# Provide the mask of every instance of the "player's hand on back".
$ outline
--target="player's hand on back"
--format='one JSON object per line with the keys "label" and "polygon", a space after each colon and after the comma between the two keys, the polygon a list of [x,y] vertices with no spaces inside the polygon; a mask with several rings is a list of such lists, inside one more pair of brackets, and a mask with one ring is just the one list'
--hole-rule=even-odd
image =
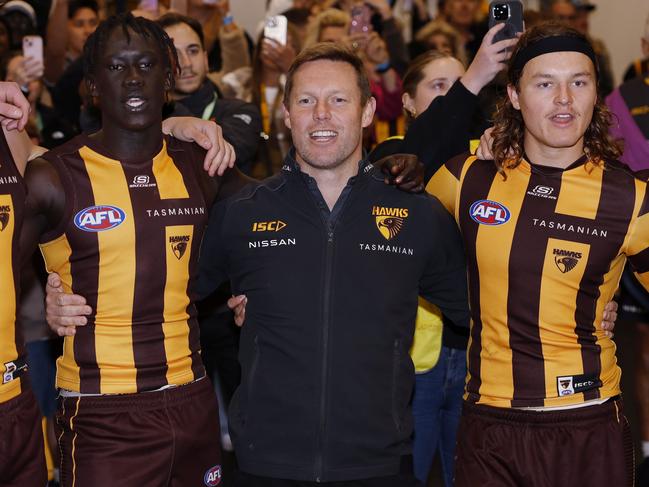
{"label": "player's hand on back", "polygon": [[60,276],[56,273],[51,273],[48,277],[46,287],[46,317],[49,327],[59,336],[73,336],[76,332],[76,327],[87,325],[87,320],[86,316],[92,313],[91,307],[86,304],[85,298],[79,295],[67,293],[64,290]]}
{"label": "player's hand on back", "polygon": [[204,169],[211,176],[217,175],[222,176],[227,169],[234,167],[236,156],[234,149],[231,144],[226,141],[223,136],[221,127],[213,121],[208,121],[193,117],[172,117],[163,121],[163,132],[183,141],[190,142],[194,142],[207,151],[204,161]]}
{"label": "player's hand on back", "polygon": [[240,327],[242,326],[245,320],[245,313],[247,301],[247,296],[243,295],[232,296],[232,297],[228,299],[227,304],[230,310],[234,311],[234,316],[235,324]]}
{"label": "player's hand on back", "polygon": [[417,156],[410,154],[395,154],[386,157],[374,163],[375,166],[380,168],[385,177],[385,183],[395,185],[402,190],[415,193],[423,191],[425,172],[423,164],[418,160]]}
{"label": "player's hand on back", "polygon": [[611,301],[606,304],[604,309],[602,318],[601,327],[605,334],[608,338],[612,338],[614,334],[615,323],[618,317],[617,313],[618,305],[616,301]]}

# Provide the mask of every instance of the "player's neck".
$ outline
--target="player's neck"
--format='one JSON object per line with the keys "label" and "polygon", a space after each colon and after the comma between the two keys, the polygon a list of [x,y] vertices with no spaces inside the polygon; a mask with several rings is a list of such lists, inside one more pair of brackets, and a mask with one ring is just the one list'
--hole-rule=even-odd
{"label": "player's neck", "polygon": [[105,124],[100,132],[97,133],[97,138],[99,143],[109,149],[112,155],[120,160],[124,159],[131,160],[148,160],[152,158],[159,152],[162,142],[162,125],[159,123],[138,131],[125,129],[121,127],[110,124]]}
{"label": "player's neck", "polygon": [[584,154],[584,149],[583,138],[576,144],[569,147],[554,147],[548,146],[526,137],[524,144],[525,152],[529,162],[538,165],[566,169]]}

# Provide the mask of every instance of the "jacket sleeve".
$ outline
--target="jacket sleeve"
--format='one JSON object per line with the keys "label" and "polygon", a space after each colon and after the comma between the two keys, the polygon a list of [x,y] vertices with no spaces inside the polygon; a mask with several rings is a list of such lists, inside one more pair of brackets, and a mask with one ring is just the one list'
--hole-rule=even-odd
{"label": "jacket sleeve", "polygon": [[257,153],[262,127],[261,117],[258,108],[253,104],[244,102],[240,100],[228,99],[227,103],[217,104],[217,108],[213,115],[214,121],[221,126],[225,140],[229,142],[233,147],[235,151],[237,165],[244,166],[248,163],[250,163]]}
{"label": "jacket sleeve", "polygon": [[404,152],[417,155],[425,167],[425,177],[427,181],[443,163],[452,157],[469,149],[470,131],[474,113],[478,106],[478,98],[465,88],[463,84],[458,79],[446,95],[438,97],[432,101],[428,108],[415,119],[411,124],[404,139]]}
{"label": "jacket sleeve", "polygon": [[205,232],[201,246],[198,275],[195,291],[199,300],[205,298],[211,294],[228,278],[226,242],[224,231],[225,226],[224,222],[229,200],[224,200],[215,204],[211,210],[209,222]]}
{"label": "jacket sleeve", "polygon": [[457,225],[453,219],[436,199],[431,198],[432,226],[430,234],[432,240],[431,245],[431,253],[425,270],[419,284],[419,293],[423,298],[439,307],[444,316],[460,327],[469,328],[469,317],[467,283],[467,273],[462,241]]}

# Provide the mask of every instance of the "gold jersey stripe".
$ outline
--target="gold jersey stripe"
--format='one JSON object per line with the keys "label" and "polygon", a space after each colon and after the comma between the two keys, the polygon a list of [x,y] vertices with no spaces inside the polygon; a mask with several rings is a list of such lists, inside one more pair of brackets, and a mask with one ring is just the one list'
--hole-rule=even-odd
{"label": "gold jersey stripe", "polygon": [[[0,282],[2,286],[3,294],[0,298],[0,343],[2,347],[0,354],[2,361],[0,368],[2,372],[6,371],[5,363],[14,360],[18,357],[18,351],[16,345],[16,296],[14,284],[15,280],[13,271],[14,263],[13,243],[15,227],[15,212],[12,195],[3,193],[0,197],[0,207],[6,206],[10,208],[6,222],[0,222],[4,227],[0,233],[0,253],[4,260],[0,266]],[[6,384],[2,384],[2,377],[0,374],[0,404],[17,396],[21,393],[20,378],[16,379]]]}
{"label": "gold jersey stripe", "polygon": [[160,196],[161,200],[170,199],[181,199],[190,198],[185,184],[178,184],[178,182],[183,180],[182,175],[172,159],[168,154],[165,146],[163,149],[153,160],[153,167],[152,171],[154,175]]}
{"label": "gold jersey stripe", "polygon": [[[506,181],[500,176],[494,177],[488,196],[488,200],[497,201],[509,209],[512,218],[505,224],[496,226],[480,225],[475,244],[479,276],[499,275],[499,285],[480,285],[480,303],[489,303],[489,306],[481,306],[482,336],[483,347],[480,352],[481,387],[491,391],[493,397],[510,397],[513,387],[512,352],[509,345],[510,338],[507,320],[508,313],[509,275],[500,271],[503,267],[507,269],[510,258],[511,247],[524,198],[526,193],[515,189],[528,185],[529,173],[525,171],[512,171]],[[492,400],[491,405],[500,406],[510,406],[509,401],[503,404],[495,404]],[[483,345],[490,344],[489,348]]]}
{"label": "gold jersey stripe", "polygon": [[[79,152],[84,161],[91,184],[96,205],[108,205],[120,207],[126,215],[122,223],[109,231],[97,232],[100,259],[96,316],[94,333],[97,365],[99,365],[101,377],[101,393],[125,393],[137,391],[136,371],[134,361],[132,333],[124,333],[123,327],[131,325],[123,318],[132,315],[134,297],[136,254],[135,246],[128,244],[134,241],[135,225],[127,180],[120,163],[100,155],[86,147],[82,147]],[[103,367],[100,364],[112,364],[117,366],[114,370]],[[109,382],[104,383],[104,376],[109,376]]]}
{"label": "gold jersey stripe", "polygon": [[176,226],[167,226],[165,238],[166,246],[166,280],[164,294],[164,310],[163,317],[164,344],[168,367],[166,376],[168,384],[181,384],[193,380],[191,352],[188,339],[189,317],[187,311],[190,301],[187,291],[187,285],[189,278],[189,266],[194,228],[193,225],[178,225]]}
{"label": "gold jersey stripe", "polygon": [[602,186],[603,169],[588,162],[584,170],[590,171],[589,177],[585,178],[580,170],[572,170],[564,171],[561,178],[561,187],[570,188],[570,191],[563,191],[559,192],[555,213],[594,220],[596,218],[599,205]]}
{"label": "gold jersey stripe", "polygon": [[[542,270],[539,303],[539,332],[544,360],[546,397],[544,406],[554,406],[557,402],[557,378],[566,375],[580,375],[584,373],[581,352],[578,348],[566,348],[566,342],[576,343],[578,339],[575,329],[559,328],[552,325],[575,315],[580,282],[585,272],[589,254],[590,246],[582,243],[549,238]],[[555,249],[565,249],[582,255],[573,266],[567,270],[562,263],[556,263],[562,259],[553,253]],[[568,402],[563,398],[558,398],[561,404],[584,402],[583,393],[578,393],[571,396]],[[570,280],[564,275],[566,271],[570,273]]]}
{"label": "gold jersey stripe", "polygon": [[[58,272],[62,282],[63,288],[66,293],[72,293],[73,280],[71,272],[71,248],[65,235],[62,235],[55,240],[39,245],[41,252],[46,263],[46,270],[49,272]],[[80,384],[79,368],[75,360],[74,353],[74,336],[67,336],[64,340],[63,355],[57,359],[57,387],[78,391]]]}

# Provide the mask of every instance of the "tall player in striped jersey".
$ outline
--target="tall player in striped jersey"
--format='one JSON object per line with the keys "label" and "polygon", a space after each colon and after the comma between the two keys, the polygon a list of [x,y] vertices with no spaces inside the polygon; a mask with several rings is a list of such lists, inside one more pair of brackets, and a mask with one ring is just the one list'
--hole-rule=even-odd
{"label": "tall player in striped jersey", "polygon": [[102,130],[91,136],[82,135],[30,163],[25,176],[29,191],[22,234],[25,247],[39,238],[48,269],[59,273],[67,289],[85,295],[94,310],[86,327],[65,341],[63,357],[58,362],[57,384],[61,389],[58,419],[62,485],[125,486],[160,486],[217,485],[221,475],[217,408],[215,399],[201,363],[195,312],[190,291],[207,212],[217,192],[226,190],[220,178],[211,179],[201,167],[204,154],[191,145],[161,135],[162,111],[166,91],[171,90],[178,61],[171,41],[156,23],[129,15],[108,19],[86,43],[84,57],[88,90],[102,109]]}
{"label": "tall player in striped jersey", "polygon": [[[0,484],[7,487],[44,486],[47,481],[47,476],[41,431],[40,413],[30,387],[23,340],[16,319],[20,292],[19,288],[21,263],[28,255],[20,255],[18,242],[23,221],[26,187],[23,176],[28,161],[44,153],[45,149],[34,146],[23,130],[29,111],[29,104],[15,83],[0,82],[0,118],[4,130],[0,130],[0,258],[2,262],[0,269],[0,367],[2,374],[0,390]],[[175,130],[178,135],[188,140],[198,139],[208,148],[216,148],[219,142],[219,135],[215,128],[202,121],[187,119],[168,119],[163,130]],[[216,152],[210,151],[208,168],[213,172],[223,163],[228,165],[231,161]]]}
{"label": "tall player in striped jersey", "polygon": [[427,190],[438,197],[459,222],[467,255],[472,322],[464,409],[457,441],[456,485],[541,486],[567,485],[620,486],[633,485],[633,455],[629,428],[620,403],[620,368],[616,365],[615,344],[599,329],[600,315],[616,289],[626,260],[630,260],[643,284],[649,288],[649,197],[646,185],[616,161],[620,149],[607,139],[609,115],[597,95],[598,72],[593,48],[584,37],[567,27],[545,24],[524,33],[510,60],[508,71],[508,95],[497,108],[494,133],[494,162],[463,156],[451,160],[430,180]]}

